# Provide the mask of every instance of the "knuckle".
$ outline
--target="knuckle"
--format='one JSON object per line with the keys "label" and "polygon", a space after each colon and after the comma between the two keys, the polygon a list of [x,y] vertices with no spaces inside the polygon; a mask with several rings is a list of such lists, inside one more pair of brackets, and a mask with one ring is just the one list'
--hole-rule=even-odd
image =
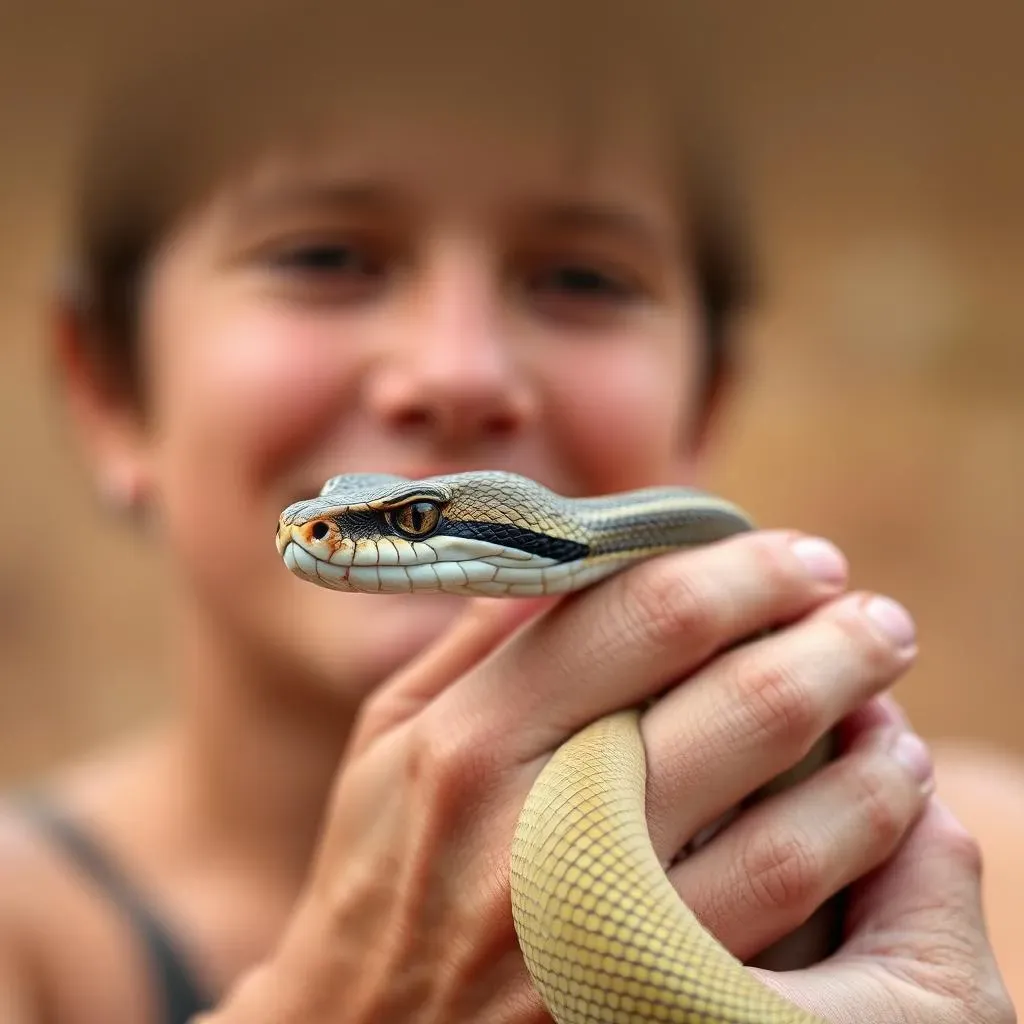
{"label": "knuckle", "polygon": [[641,571],[627,574],[626,591],[626,603],[638,634],[651,644],[663,647],[678,641],[682,635],[699,644],[713,636],[719,615],[715,598],[698,573],[691,571],[678,572],[675,560],[658,560],[643,567]]}
{"label": "knuckle", "polygon": [[831,625],[837,631],[839,643],[854,656],[861,667],[874,678],[888,678],[894,666],[893,650],[875,633],[862,614],[850,614],[847,604],[832,616]]}
{"label": "knuckle", "polygon": [[796,571],[793,558],[788,546],[781,545],[778,538],[768,534],[756,533],[750,536],[751,549],[750,553],[754,563],[754,570],[764,586],[765,593],[782,595],[811,587],[811,580],[805,573]]}
{"label": "knuckle", "polygon": [[854,764],[854,796],[860,824],[875,841],[890,846],[903,836],[911,822],[908,804],[903,794],[906,788],[901,771],[898,778],[892,769],[889,755],[879,755],[862,759]]}
{"label": "knuckle", "polygon": [[767,833],[747,847],[742,859],[742,870],[756,905],[763,910],[787,909],[795,916],[814,907],[823,871],[819,860],[806,838],[796,835],[781,836]]}
{"label": "knuckle", "polygon": [[800,747],[817,728],[819,713],[812,693],[798,672],[782,660],[758,665],[751,660],[747,666],[739,668],[740,678],[738,687],[741,693],[740,705],[750,722],[750,730],[759,738],[768,738],[771,742],[796,747]]}
{"label": "knuckle", "polygon": [[414,730],[409,768],[415,787],[425,799],[439,806],[463,806],[473,802],[474,794],[479,794],[494,771],[498,755],[496,743],[490,742],[468,723],[450,720],[435,722],[436,716],[424,715]]}

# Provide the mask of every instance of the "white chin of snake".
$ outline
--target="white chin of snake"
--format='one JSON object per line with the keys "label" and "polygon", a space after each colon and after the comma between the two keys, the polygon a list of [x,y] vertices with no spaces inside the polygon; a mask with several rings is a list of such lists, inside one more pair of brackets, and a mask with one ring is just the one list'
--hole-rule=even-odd
{"label": "white chin of snake", "polygon": [[298,577],[326,588],[344,592],[389,594],[440,593],[474,596],[535,596],[556,595],[588,585],[614,569],[611,562],[589,563],[584,559],[563,563],[481,541],[460,541],[455,545],[431,545],[434,560],[417,564],[366,565],[336,564],[315,557],[294,541],[286,547],[283,556],[286,566]]}

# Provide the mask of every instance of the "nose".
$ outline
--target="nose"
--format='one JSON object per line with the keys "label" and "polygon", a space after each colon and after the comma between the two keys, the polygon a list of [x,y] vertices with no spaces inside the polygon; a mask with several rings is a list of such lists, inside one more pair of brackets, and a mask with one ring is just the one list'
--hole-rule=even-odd
{"label": "nose", "polygon": [[437,444],[470,446],[505,440],[522,430],[535,409],[531,391],[517,355],[511,317],[504,305],[497,275],[489,273],[487,260],[466,247],[440,253],[420,281],[399,334],[372,382],[371,399],[375,412],[391,430],[421,434]]}

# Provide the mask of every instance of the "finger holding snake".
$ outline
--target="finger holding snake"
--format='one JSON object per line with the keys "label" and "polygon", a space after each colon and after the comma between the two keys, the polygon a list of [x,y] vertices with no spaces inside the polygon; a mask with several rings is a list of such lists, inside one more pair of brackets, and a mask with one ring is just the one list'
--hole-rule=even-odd
{"label": "finger holding snake", "polygon": [[[551,949],[534,947],[533,982],[526,977],[509,919],[508,845],[540,812],[523,806],[560,761],[575,769],[588,723],[612,723],[603,738],[628,762],[630,736],[646,748],[651,786],[648,813],[655,865],[676,906],[683,892],[698,920],[712,920],[719,939],[743,957],[795,924],[834,889],[870,870],[906,835],[925,803],[925,786],[893,753],[898,724],[852,732],[862,738],[824,772],[745,813],[667,877],[660,868],[694,832],[800,758],[822,734],[891,684],[912,659],[912,649],[884,637],[872,622],[866,597],[843,597],[844,571],[822,555],[821,543],[789,533],[749,533],[646,561],[556,606],[503,641],[482,616],[480,628],[497,645],[470,669],[455,652],[456,675],[444,682],[445,642],[426,658],[428,680],[418,679],[414,666],[375,699],[393,712],[364,720],[380,731],[358,741],[338,783],[306,908],[281,956],[296,956],[295,943],[323,969],[294,1000],[306,1002],[344,991],[345,1019],[510,1020],[545,1019],[534,989]],[[685,922],[684,951],[672,969],[698,992],[678,1018],[709,1024],[759,1020],[786,1023],[819,1019],[780,999],[724,952],[718,968],[708,966],[720,947],[712,936]],[[616,1017],[616,980],[603,977],[601,1000],[610,1020],[663,1019],[636,999]],[[772,874],[771,856],[800,835],[801,885]],[[736,883],[738,848],[764,850],[759,893]],[[567,1023],[587,1019],[569,1002],[558,1006],[560,978],[555,978],[547,1008]],[[823,829],[814,825],[823,801],[850,804]],[[547,885],[529,862],[512,889]],[[314,543],[315,517],[285,524],[289,537],[304,529]],[[640,720],[615,713],[660,697]],[[644,891],[657,881],[630,876],[618,884]],[[402,703],[401,687],[412,695],[406,719],[394,712]],[[589,800],[574,789],[565,808]],[[744,938],[741,925],[755,917],[756,929]],[[769,629],[774,635],[738,646]]]}

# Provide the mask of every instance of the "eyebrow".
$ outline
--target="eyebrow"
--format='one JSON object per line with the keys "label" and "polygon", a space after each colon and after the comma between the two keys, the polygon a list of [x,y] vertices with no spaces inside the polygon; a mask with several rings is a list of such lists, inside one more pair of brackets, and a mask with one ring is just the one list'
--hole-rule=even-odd
{"label": "eyebrow", "polygon": [[668,241],[649,219],[634,211],[611,203],[584,201],[565,201],[542,205],[538,214],[531,218],[540,226],[557,231],[618,235],[649,248],[663,249]]}
{"label": "eyebrow", "polygon": [[371,183],[298,183],[281,186],[256,187],[243,192],[233,205],[233,214],[243,219],[269,216],[299,209],[380,210],[396,206],[396,198],[393,191]]}
{"label": "eyebrow", "polygon": [[[372,182],[347,182],[312,181],[254,187],[243,192],[232,205],[232,213],[243,223],[260,218],[301,210],[322,210],[376,212],[393,211],[403,206],[395,189]],[[514,204],[512,223],[565,233],[614,235],[650,250],[664,251],[673,244],[649,219],[640,213],[611,201],[565,199],[536,201],[528,200]]]}

